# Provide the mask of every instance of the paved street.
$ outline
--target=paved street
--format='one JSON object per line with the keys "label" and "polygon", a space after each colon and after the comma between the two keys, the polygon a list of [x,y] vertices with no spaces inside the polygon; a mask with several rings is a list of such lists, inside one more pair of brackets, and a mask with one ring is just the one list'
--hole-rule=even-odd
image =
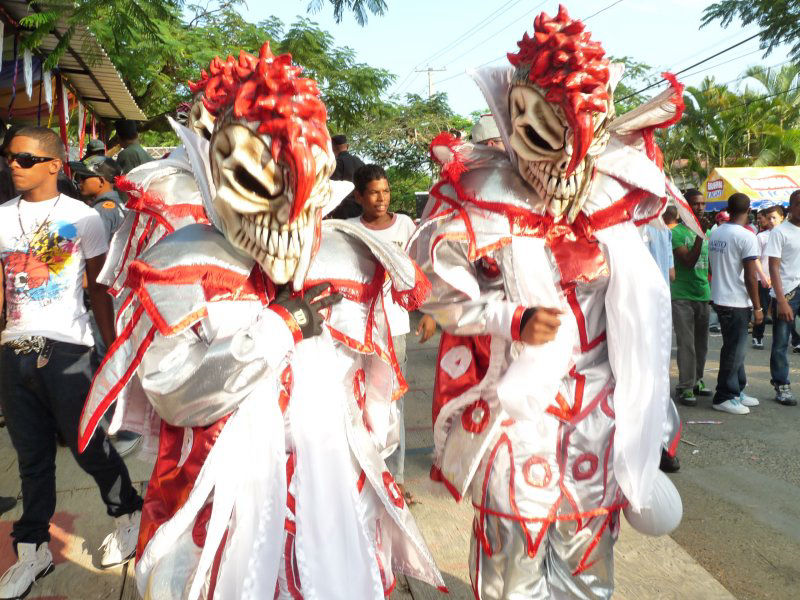
{"label": "paved street", "polygon": [[[685,520],[672,537],[650,539],[636,533],[624,522],[616,553],[617,598],[632,599],[674,598],[679,599],[797,599],[800,574],[795,558],[800,552],[800,469],[795,458],[800,408],[785,408],[769,400],[768,350],[749,351],[750,392],[764,401],[750,416],[738,417],[711,411],[709,398],[695,408],[681,408],[686,443],[680,444],[681,472],[672,477],[683,495]],[[406,484],[420,502],[411,507],[446,579],[453,599],[471,599],[466,565],[472,514],[468,504],[456,504],[442,488],[428,479],[431,446],[430,397],[437,343],[433,340],[424,346],[409,342],[409,378],[411,389],[406,401],[408,437]],[[96,570],[96,550],[111,525],[91,481],[77,469],[67,451],[61,448],[58,460],[58,511],[52,527],[56,572],[39,583],[29,598],[43,600],[136,599],[128,569]],[[19,492],[15,458],[5,430],[0,430],[0,495]],[[399,586],[393,598],[408,599],[448,598],[427,586],[413,580]],[[707,383],[714,384],[721,337],[711,337]],[[127,461],[135,480],[143,487],[148,475],[148,465],[134,458]],[[0,517],[0,540],[6,540],[12,522],[19,514],[19,508]],[[8,545],[0,545],[0,569],[5,569],[13,559]],[[793,377],[797,378],[800,355],[792,355]],[[719,424],[696,424],[691,421],[715,421]]]}
{"label": "paved street", "polygon": [[[774,402],[774,393],[769,383],[769,356],[772,339],[768,325],[764,350],[748,349],[746,369],[749,380],[747,392],[761,400],[761,405],[752,409],[748,416],[734,416],[712,410],[710,398],[700,400],[697,408],[679,407],[684,424],[683,439],[696,445],[681,444],[679,454],[682,464],[681,471],[672,478],[684,499],[684,520],[672,537],[739,599],[792,599],[800,597],[800,568],[796,559],[800,553],[800,465],[798,458],[800,435],[800,407],[785,407]],[[721,337],[711,335],[705,382],[713,389],[716,382]],[[790,354],[791,380],[795,382],[795,394],[800,393],[800,354]],[[719,421],[720,424],[696,424],[692,421]],[[673,360],[673,385],[678,374]]]}

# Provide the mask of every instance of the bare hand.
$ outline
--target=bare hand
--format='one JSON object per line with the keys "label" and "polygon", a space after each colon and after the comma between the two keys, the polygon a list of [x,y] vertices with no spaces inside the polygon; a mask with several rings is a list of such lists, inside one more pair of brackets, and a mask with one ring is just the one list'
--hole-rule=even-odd
{"label": "bare hand", "polygon": [[756,325],[760,325],[764,320],[764,314],[763,309],[761,310],[754,310],[753,315],[753,323]]}
{"label": "bare hand", "polygon": [[791,308],[785,298],[780,298],[777,303],[777,317],[780,319],[791,323],[794,319],[794,314]]}
{"label": "bare hand", "polygon": [[424,315],[423,316],[419,323],[415,333],[420,336],[419,340],[422,344],[426,342],[436,333],[436,322],[430,315]]}
{"label": "bare hand", "polygon": [[520,336],[523,342],[530,345],[540,345],[552,341],[555,337],[561,322],[559,317],[561,311],[551,308],[543,308],[541,307],[536,309],[532,316],[526,322]]}

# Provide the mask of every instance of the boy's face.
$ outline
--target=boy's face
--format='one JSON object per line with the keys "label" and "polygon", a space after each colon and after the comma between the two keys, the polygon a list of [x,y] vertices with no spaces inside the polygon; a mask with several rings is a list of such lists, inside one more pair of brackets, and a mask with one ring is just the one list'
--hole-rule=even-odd
{"label": "boy's face", "polygon": [[782,222],[783,218],[779,210],[775,210],[767,213],[763,216],[765,224],[765,229],[771,230]]}
{"label": "boy's face", "polygon": [[384,178],[370,181],[366,186],[363,193],[356,192],[356,199],[360,204],[367,218],[376,218],[385,215],[388,211],[390,203],[390,189],[388,180]]}

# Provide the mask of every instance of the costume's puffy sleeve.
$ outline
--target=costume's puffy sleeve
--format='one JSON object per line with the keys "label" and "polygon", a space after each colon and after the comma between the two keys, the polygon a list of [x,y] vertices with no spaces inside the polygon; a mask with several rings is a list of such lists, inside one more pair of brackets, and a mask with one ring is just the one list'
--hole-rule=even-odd
{"label": "costume's puffy sleeve", "polygon": [[276,376],[270,379],[278,386],[279,370],[297,340],[281,315],[268,307],[262,308],[259,302],[239,302],[234,303],[209,303],[208,316],[195,327],[189,328],[176,335],[167,337],[157,334],[144,356],[139,371],[142,386],[160,417],[170,424],[178,426],[207,426],[232,411],[255,387],[273,372]]}
{"label": "costume's puffy sleeve", "polygon": [[519,339],[521,318],[526,307],[507,300],[501,274],[494,259],[488,256],[471,263],[468,256],[468,246],[466,241],[448,239],[444,235],[430,241],[430,235],[423,232],[413,246],[417,261],[432,285],[432,294],[421,310],[434,318],[446,332],[458,335],[495,335],[510,340]]}

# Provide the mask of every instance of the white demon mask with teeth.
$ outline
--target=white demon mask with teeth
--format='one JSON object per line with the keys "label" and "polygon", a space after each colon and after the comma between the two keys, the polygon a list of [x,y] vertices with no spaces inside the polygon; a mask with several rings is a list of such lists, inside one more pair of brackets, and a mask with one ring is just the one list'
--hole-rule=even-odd
{"label": "white demon mask with teeth", "polygon": [[533,38],[526,34],[518,44],[520,52],[508,56],[515,69],[509,95],[509,111],[511,119],[510,143],[517,157],[517,165],[521,175],[544,201],[548,212],[556,221],[564,217],[573,223],[590,193],[595,158],[605,150],[609,139],[608,125],[613,116],[613,104],[609,83],[609,68],[600,44],[591,40],[580,21],[570,19],[565,8],[560,5],[558,14],[554,19],[543,13],[535,19]]}
{"label": "white demon mask with teeth", "polygon": [[223,233],[231,244],[254,258],[273,282],[279,285],[292,282],[295,289],[301,289],[312,258],[318,246],[322,208],[330,201],[332,192],[329,178],[336,166],[326,122],[327,115],[314,80],[298,77],[300,67],[293,66],[289,55],[273,56],[266,43],[257,57],[243,52],[237,61],[230,57],[225,63],[216,59],[210,66],[211,75],[205,88],[205,106],[216,121],[210,149],[211,169],[216,191],[213,204],[222,224]]}

